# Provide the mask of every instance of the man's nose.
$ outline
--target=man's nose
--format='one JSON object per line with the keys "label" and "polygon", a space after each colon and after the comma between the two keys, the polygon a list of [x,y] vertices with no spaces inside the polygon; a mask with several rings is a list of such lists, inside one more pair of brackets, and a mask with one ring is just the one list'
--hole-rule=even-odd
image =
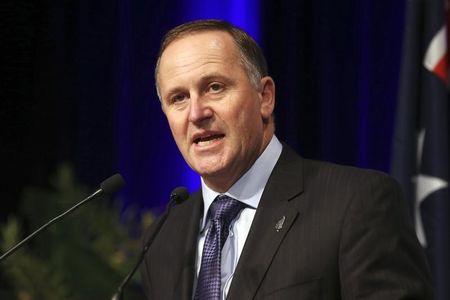
{"label": "man's nose", "polygon": [[208,119],[212,117],[213,115],[213,111],[212,109],[205,99],[196,96],[192,96],[190,100],[189,115],[189,121],[193,123],[198,123]]}

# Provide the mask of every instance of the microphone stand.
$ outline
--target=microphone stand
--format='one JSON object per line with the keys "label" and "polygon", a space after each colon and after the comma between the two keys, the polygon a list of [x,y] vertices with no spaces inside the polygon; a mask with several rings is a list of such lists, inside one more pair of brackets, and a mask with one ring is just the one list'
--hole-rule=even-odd
{"label": "microphone stand", "polygon": [[187,199],[189,195],[186,189],[182,187],[179,187],[172,192],[170,196],[170,201],[165,212],[159,220],[153,233],[147,241],[134,267],[127,275],[122,282],[118,288],[116,292],[112,297],[111,300],[123,300],[123,290],[135,273],[141,264],[145,256],[154,240],[168,216],[170,212],[172,207],[182,202]]}
{"label": "microphone stand", "polygon": [[0,261],[4,260],[5,259],[16,251],[20,248],[27,242],[43,230],[45,229],[66,215],[77,209],[77,208],[81,206],[85,203],[89,201],[99,194],[103,192],[102,188],[98,190],[68,210],[57,216],[46,223],[40,227],[21,241],[11,248],[0,257]]}
{"label": "microphone stand", "polygon": [[141,264],[153,241],[157,235],[168,216],[171,208],[175,205],[175,201],[171,201],[166,211],[159,221],[153,233],[146,243],[134,267],[127,275],[122,282],[118,288],[116,292],[112,297],[111,300],[123,300],[123,290],[135,273]]}
{"label": "microphone stand", "polygon": [[94,198],[98,195],[102,193],[106,195],[110,195],[120,189],[124,184],[124,180],[120,174],[115,174],[102,182],[99,189],[95,191],[95,192],[66,211],[55,217],[40,227],[10,249],[0,256],[0,262],[15,252],[20,248],[27,242],[39,233],[63,217],[69,214],[81,206],[88,202]]}

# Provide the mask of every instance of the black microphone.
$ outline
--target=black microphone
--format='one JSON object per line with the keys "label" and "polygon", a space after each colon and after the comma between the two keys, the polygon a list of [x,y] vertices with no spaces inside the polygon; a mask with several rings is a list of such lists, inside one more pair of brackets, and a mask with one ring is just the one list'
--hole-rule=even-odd
{"label": "black microphone", "polygon": [[188,199],[189,195],[188,190],[184,187],[177,187],[171,192],[170,197],[170,201],[167,207],[165,213],[161,217],[159,221],[156,225],[155,229],[145,244],[137,262],[133,269],[129,272],[122,282],[118,288],[116,293],[112,296],[111,300],[123,300],[123,290],[124,288],[137,270],[141,264],[152,243],[162,227],[170,212],[172,207],[183,202]]}
{"label": "black microphone", "polygon": [[110,196],[121,188],[124,184],[123,178],[120,174],[116,174],[104,180],[100,185],[100,188],[98,189],[92,194],[69,209],[61,214],[52,219],[43,225],[25,238],[21,241],[11,248],[0,257],[0,261],[5,259],[16,251],[21,247],[28,241],[36,235],[54,223],[61,218],[75,210],[98,195],[102,194]]}

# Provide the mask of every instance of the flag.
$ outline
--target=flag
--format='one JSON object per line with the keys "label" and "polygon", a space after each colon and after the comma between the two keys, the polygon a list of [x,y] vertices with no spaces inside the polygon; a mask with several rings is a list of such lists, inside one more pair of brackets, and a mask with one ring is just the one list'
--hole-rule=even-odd
{"label": "flag", "polygon": [[449,246],[450,226],[449,172],[450,164],[449,141],[450,137],[449,114],[448,37],[449,5],[448,0],[408,0],[407,6],[403,55],[393,148],[392,167],[392,175],[397,178],[403,188],[405,197],[408,202],[418,238],[425,250],[431,270],[436,300],[450,300],[449,288],[450,284],[450,250]]}

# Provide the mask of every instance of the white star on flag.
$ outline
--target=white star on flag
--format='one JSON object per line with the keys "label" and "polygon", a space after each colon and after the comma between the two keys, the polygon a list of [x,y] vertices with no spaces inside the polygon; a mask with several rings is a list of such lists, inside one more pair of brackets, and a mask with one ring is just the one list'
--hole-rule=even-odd
{"label": "white star on flag", "polygon": [[[447,182],[440,178],[427,175],[423,174],[419,174],[411,179],[415,184],[415,188],[416,192],[415,197],[415,223],[416,233],[419,241],[423,247],[427,247],[427,242],[423,224],[421,215],[420,206],[423,201],[431,194],[435,192],[448,186],[448,182]],[[419,133],[418,140],[418,165],[420,170],[421,160],[424,140],[425,136],[425,131],[424,129]]]}

